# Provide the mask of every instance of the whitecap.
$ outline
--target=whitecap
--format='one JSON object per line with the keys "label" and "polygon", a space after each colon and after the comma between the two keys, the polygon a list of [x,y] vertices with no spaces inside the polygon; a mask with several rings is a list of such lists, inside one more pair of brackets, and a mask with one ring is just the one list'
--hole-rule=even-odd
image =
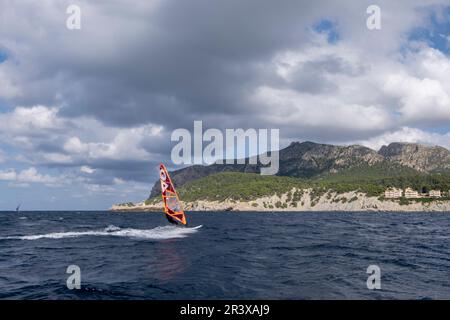
{"label": "whitecap", "polygon": [[158,227],[151,229],[142,229],[126,228],[122,229],[115,226],[111,225],[101,230],[83,231],[57,232],[44,234],[30,235],[16,236],[0,237],[0,239],[7,240],[5,239],[14,240],[29,240],[52,239],[75,238],[85,236],[109,236],[124,237],[138,239],[161,240],[179,238],[184,238],[191,234],[196,233],[203,225],[191,228],[187,227],[169,226]]}

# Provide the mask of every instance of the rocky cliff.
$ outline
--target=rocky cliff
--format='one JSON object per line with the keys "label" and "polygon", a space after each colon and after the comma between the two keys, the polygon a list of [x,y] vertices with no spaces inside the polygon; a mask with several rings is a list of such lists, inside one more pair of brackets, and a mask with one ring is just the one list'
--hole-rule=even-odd
{"label": "rocky cliff", "polygon": [[387,146],[384,146],[380,149],[379,154],[384,157],[385,160],[392,163],[397,163],[414,169],[421,172],[446,171],[450,170],[450,151],[440,146],[427,146],[411,143],[392,143]]}

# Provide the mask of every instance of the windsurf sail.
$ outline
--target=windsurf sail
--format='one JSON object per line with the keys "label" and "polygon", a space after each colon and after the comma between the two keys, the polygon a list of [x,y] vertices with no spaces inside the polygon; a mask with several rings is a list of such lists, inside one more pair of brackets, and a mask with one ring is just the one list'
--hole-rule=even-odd
{"label": "windsurf sail", "polygon": [[183,210],[176,191],[167,170],[163,164],[160,164],[160,176],[161,188],[164,210],[166,217],[170,223],[176,224],[180,223],[186,225],[187,223],[184,211]]}
{"label": "windsurf sail", "polygon": [[20,212],[20,210],[21,204],[19,204],[16,208],[16,212]]}

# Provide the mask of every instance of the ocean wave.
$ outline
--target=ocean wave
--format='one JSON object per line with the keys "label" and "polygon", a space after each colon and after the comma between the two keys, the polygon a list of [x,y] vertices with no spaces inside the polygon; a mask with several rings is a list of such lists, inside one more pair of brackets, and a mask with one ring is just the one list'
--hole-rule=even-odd
{"label": "ocean wave", "polygon": [[0,240],[29,240],[52,239],[75,238],[85,236],[108,236],[125,237],[139,239],[162,240],[166,239],[183,238],[198,231],[202,226],[202,225],[190,228],[186,227],[170,226],[162,226],[151,229],[142,229],[126,228],[122,229],[114,225],[110,225],[102,230],[58,232],[44,234],[30,235],[16,236],[0,237]]}

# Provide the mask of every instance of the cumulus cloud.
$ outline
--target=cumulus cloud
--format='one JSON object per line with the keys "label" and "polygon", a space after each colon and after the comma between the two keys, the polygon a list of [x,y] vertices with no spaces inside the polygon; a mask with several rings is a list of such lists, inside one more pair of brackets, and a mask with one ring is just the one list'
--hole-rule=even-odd
{"label": "cumulus cloud", "polygon": [[161,127],[156,127],[149,125],[148,125],[130,129],[118,129],[117,133],[111,141],[107,143],[103,142],[83,142],[77,137],[71,137],[67,139],[63,146],[63,150],[74,156],[79,156],[88,160],[102,159],[117,160],[124,160],[131,159],[147,161],[151,159],[151,154],[139,145],[144,139],[159,136],[162,129]]}
{"label": "cumulus cloud", "polygon": [[50,131],[60,130],[64,129],[64,121],[57,117],[58,109],[39,105],[27,108],[25,107],[16,107],[13,112],[0,114],[0,120],[2,124],[0,132],[17,135],[22,134],[36,135]]}
{"label": "cumulus cloud", "polygon": [[[333,87],[340,86],[339,75],[358,75],[361,63],[354,69],[352,56],[356,56],[366,65],[378,68],[377,62],[386,59],[403,45],[405,33],[424,19],[419,9],[423,7],[422,1],[401,2],[383,1],[379,3],[383,13],[383,29],[379,32],[370,32],[365,26],[367,4],[363,2],[343,1],[329,3],[253,1],[228,1],[214,4],[203,0],[196,0],[184,3],[173,1],[134,1],[132,6],[126,6],[117,1],[99,2],[79,1],[83,16],[83,28],[77,32],[70,32],[65,27],[65,9],[71,1],[51,1],[40,3],[25,1],[4,6],[3,23],[6,28],[0,28],[0,41],[11,53],[12,58],[1,64],[8,67],[6,79],[24,94],[8,97],[16,105],[63,105],[61,112],[70,117],[90,115],[104,123],[130,127],[152,123],[162,123],[171,128],[190,125],[195,118],[209,119],[211,126],[240,122],[245,123],[244,117],[256,112],[265,113],[262,107],[248,104],[247,96],[257,88],[270,85],[275,79],[261,68],[282,52],[305,50],[317,41],[310,27],[325,17],[335,22],[342,44],[340,57],[348,55],[349,59],[341,61],[325,56],[319,52],[316,60],[302,65],[292,77],[292,84],[303,91],[322,90],[322,95],[333,94]],[[434,0],[429,5],[438,5],[446,2]],[[353,105],[361,105],[354,100]]]}
{"label": "cumulus cloud", "polygon": [[[371,31],[366,28],[368,2],[347,0],[330,2],[253,0],[245,1],[232,0],[215,3],[206,0],[180,1],[157,1],[135,0],[130,5],[118,0],[104,1],[77,0],[82,12],[82,30],[71,31],[66,28],[66,8],[73,2],[68,0],[30,1],[0,0],[3,9],[0,24],[0,51],[8,53],[0,66],[0,144],[8,146],[8,166],[11,161],[33,168],[62,170],[74,181],[91,186],[88,192],[100,192],[103,188],[131,190],[132,182],[150,182],[155,176],[152,169],[158,162],[169,160],[171,131],[176,128],[192,129],[193,120],[203,120],[204,127],[227,128],[280,128],[281,139],[286,144],[293,140],[311,140],[344,144],[358,141],[373,147],[396,140],[433,141],[446,147],[450,123],[450,60],[448,53],[426,41],[412,40],[410,36],[416,27],[433,28],[429,13],[435,13],[442,19],[448,0],[418,1],[377,1],[382,11],[382,30]],[[2,171],[5,177],[22,174],[16,169]],[[316,27],[326,20],[329,26],[321,31]],[[437,128],[444,133],[433,133]]]}
{"label": "cumulus cloud", "polygon": [[16,179],[17,175],[15,171],[16,170],[11,170],[7,171],[0,171],[0,180],[5,180],[9,181],[14,180]]}
{"label": "cumulus cloud", "polygon": [[409,54],[405,60],[405,64],[403,68],[398,67],[395,73],[391,72],[384,77],[385,81],[382,87],[384,93],[395,100],[398,112],[403,116],[403,122],[413,124],[419,123],[431,126],[450,123],[450,58],[438,50],[426,47],[421,49],[414,54]]}
{"label": "cumulus cloud", "polygon": [[148,124],[130,128],[105,126],[100,122],[92,118],[67,118],[59,114],[60,108],[41,106],[36,106],[29,108],[18,107],[10,111],[0,114],[0,121],[5,123],[0,129],[0,142],[24,151],[14,159],[36,166],[59,167],[78,167],[82,173],[89,173],[88,170],[98,171],[98,176],[103,182],[111,181],[116,177],[127,180],[134,179],[149,180],[150,171],[146,170],[152,162],[156,162],[165,157],[159,153],[166,151],[158,143],[163,134],[167,135],[162,125]]}
{"label": "cumulus cloud", "polygon": [[68,127],[66,123],[57,116],[57,109],[40,105],[27,108],[25,107],[17,107],[10,112],[0,113],[0,121],[2,124],[0,127],[0,142],[18,146],[22,149],[34,150],[39,147],[48,151],[53,145],[57,145],[58,136]]}
{"label": "cumulus cloud", "polygon": [[60,185],[64,183],[64,179],[61,177],[55,177],[48,175],[40,174],[35,167],[31,167],[18,172],[14,169],[4,170],[6,171],[0,171],[0,180],[16,182],[17,183],[40,183],[44,184],[48,186],[56,186]]}
{"label": "cumulus cloud", "polygon": [[80,171],[84,173],[91,174],[95,172],[95,169],[93,169],[88,166],[82,166],[80,169]]}
{"label": "cumulus cloud", "polygon": [[378,136],[373,137],[367,140],[363,140],[355,141],[354,143],[365,145],[373,149],[377,150],[382,147],[380,146],[387,145],[392,142],[399,142],[418,143],[432,146],[437,145],[445,147],[450,150],[450,133],[443,134],[432,132],[428,132],[420,129],[407,127],[404,127],[398,130],[384,133]]}
{"label": "cumulus cloud", "polygon": [[409,51],[402,59],[367,61],[365,52],[351,47],[345,42],[330,45],[321,39],[305,49],[283,52],[274,57],[267,68],[280,77],[280,81],[254,89],[250,102],[262,107],[263,112],[254,116],[266,122],[284,128],[284,133],[294,139],[303,137],[320,139],[326,141],[338,139],[342,142],[353,140],[356,136],[368,137],[407,126],[418,125],[432,128],[436,126],[450,124],[450,58],[436,49],[425,47]]}

